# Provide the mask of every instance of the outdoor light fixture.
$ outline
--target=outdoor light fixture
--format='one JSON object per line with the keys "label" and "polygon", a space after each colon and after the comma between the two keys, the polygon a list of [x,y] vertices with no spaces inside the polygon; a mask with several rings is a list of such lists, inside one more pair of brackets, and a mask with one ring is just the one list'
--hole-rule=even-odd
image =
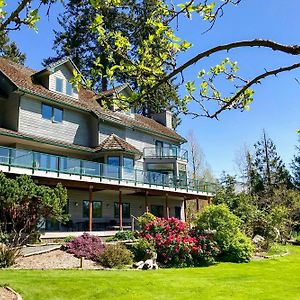
{"label": "outdoor light fixture", "polygon": [[74,202],[74,204],[77,208],[79,204],[78,203],[78,202]]}

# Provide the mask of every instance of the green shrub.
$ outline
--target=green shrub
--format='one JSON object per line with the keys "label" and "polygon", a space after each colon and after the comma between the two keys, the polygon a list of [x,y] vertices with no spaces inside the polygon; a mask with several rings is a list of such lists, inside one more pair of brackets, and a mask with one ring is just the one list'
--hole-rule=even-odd
{"label": "green shrub", "polygon": [[226,205],[222,204],[220,205],[213,205],[205,207],[196,220],[196,224],[195,228],[203,232],[207,231],[215,231],[214,235],[214,239],[217,243],[221,251],[226,251],[234,238],[240,231],[241,220],[231,212]]}
{"label": "green shrub", "polygon": [[75,238],[75,237],[70,235],[70,236],[65,237],[64,240],[65,243],[68,243],[74,240]]}
{"label": "green shrub", "polygon": [[15,263],[17,258],[21,256],[19,248],[15,248],[3,245],[1,245],[0,248],[0,268],[5,268],[13,266]]}
{"label": "green shrub", "polygon": [[135,243],[128,245],[127,246],[128,249],[133,253],[135,261],[140,261],[144,259],[146,255],[149,251],[155,252],[155,248],[154,244],[150,242],[147,239],[143,238],[139,238]]}
{"label": "green shrub", "polygon": [[2,232],[0,230],[0,244],[7,244],[5,245],[9,244],[10,240],[10,235],[8,233]]}
{"label": "green shrub", "polygon": [[220,258],[224,261],[234,262],[238,263],[249,262],[253,254],[253,252],[255,248],[250,238],[249,238],[244,234],[245,233],[239,232],[233,239],[230,244],[227,251],[222,253]]}
{"label": "green shrub", "polygon": [[198,217],[196,221],[196,229],[204,233],[208,230],[209,231],[214,232],[213,238],[217,243],[220,250],[220,253],[218,257],[219,260],[235,262],[248,262],[253,254],[254,248],[252,242],[240,229],[241,224],[241,220],[237,216],[230,212],[229,208],[224,204],[219,205],[215,205],[207,206]]}
{"label": "green shrub", "polygon": [[135,239],[134,232],[130,231],[120,231],[116,233],[113,237],[109,238],[106,239],[107,242],[112,241],[120,241],[129,240],[133,240]]}
{"label": "green shrub", "polygon": [[102,266],[110,268],[120,268],[124,266],[129,265],[133,263],[133,255],[124,245],[120,244],[114,244],[112,245],[107,245],[103,253],[102,253],[98,256],[97,260]]}
{"label": "green shrub", "polygon": [[267,255],[271,256],[276,255],[282,255],[288,252],[287,247],[281,244],[276,243],[272,243],[274,244],[271,244],[267,252]]}
{"label": "green shrub", "polygon": [[144,229],[145,225],[146,225],[151,222],[155,220],[157,218],[154,215],[148,212],[145,213],[138,218],[138,221],[141,229]]}

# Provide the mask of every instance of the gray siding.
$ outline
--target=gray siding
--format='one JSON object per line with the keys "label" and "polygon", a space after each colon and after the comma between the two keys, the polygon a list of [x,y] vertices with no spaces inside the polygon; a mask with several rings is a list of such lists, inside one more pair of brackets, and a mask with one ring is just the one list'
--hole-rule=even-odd
{"label": "gray siding", "polygon": [[91,129],[91,115],[74,110],[64,109],[63,116],[63,123],[54,123],[50,120],[43,119],[41,113],[42,102],[22,95],[20,103],[19,124],[19,131],[22,132],[42,137],[59,140],[60,141],[86,146],[90,146],[96,142]]}
{"label": "gray siding", "polygon": [[[54,73],[49,76],[49,89],[53,91],[56,91],[56,77],[63,79],[64,82],[63,87],[63,93],[66,94],[65,85],[66,87],[66,81],[68,81],[68,82],[72,79],[73,75],[71,71],[64,65],[61,65],[56,69]],[[74,88],[72,97],[78,99],[78,93]]]}
{"label": "gray siding", "polygon": [[3,102],[1,104],[1,127],[17,131],[18,129],[18,123],[19,103],[19,96],[15,94],[10,94],[10,97]]}
{"label": "gray siding", "polygon": [[108,136],[114,133],[115,134],[121,138],[125,139],[125,128],[118,127],[113,125],[114,124],[101,122],[99,124],[99,143],[103,142]]}

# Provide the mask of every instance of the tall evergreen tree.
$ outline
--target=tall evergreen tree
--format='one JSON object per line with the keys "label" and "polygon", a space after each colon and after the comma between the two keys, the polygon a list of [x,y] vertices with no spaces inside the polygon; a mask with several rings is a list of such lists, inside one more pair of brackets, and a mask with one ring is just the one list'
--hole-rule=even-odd
{"label": "tall evergreen tree", "polygon": [[291,178],[289,173],[277,152],[276,147],[274,143],[267,135],[264,130],[262,137],[258,142],[254,144],[255,150],[255,157],[253,165],[255,169],[253,169],[253,180],[255,176],[256,184],[256,193],[261,188],[260,192],[270,192],[273,188],[281,186],[292,187]]}
{"label": "tall evergreen tree", "polygon": [[6,58],[7,58],[17,63],[24,64],[26,57],[26,55],[19,50],[15,42],[11,42],[10,37],[9,39],[8,35],[3,32],[1,33],[0,34],[0,56]]}
{"label": "tall evergreen tree", "polygon": [[297,153],[294,157],[292,161],[291,168],[292,166],[293,176],[293,183],[295,187],[299,190],[300,190],[300,147],[298,146],[295,148],[297,149]]}
{"label": "tall evergreen tree", "polygon": [[[99,34],[91,29],[96,16],[99,14],[104,17],[103,22],[106,32],[119,32],[130,41],[132,50],[129,54],[129,59],[133,58],[137,59],[135,49],[141,48],[146,38],[155,30],[152,25],[148,24],[148,20],[157,8],[157,0],[130,0],[127,4],[127,9],[114,6],[100,5],[95,9],[90,0],[70,0],[64,4],[65,12],[59,16],[58,20],[62,30],[55,32],[54,50],[55,48],[57,56],[46,59],[43,63],[47,64],[57,60],[65,56],[70,56],[86,78],[90,79],[95,90],[100,91],[104,91],[108,89],[109,81],[107,71],[120,61],[128,58],[128,53],[124,53],[124,57],[119,51],[109,51],[98,43]],[[135,103],[136,108],[144,115],[148,115],[165,109],[169,109],[175,112],[180,103],[177,93],[177,87],[170,83],[165,83],[143,102]],[[133,90],[138,92],[144,88],[137,85],[137,78],[133,75],[129,77],[120,70],[114,70],[115,80],[119,83],[128,83]],[[150,49],[157,54],[162,56],[166,48],[163,42],[157,44]],[[166,70],[175,65],[175,61],[161,59]],[[110,47],[115,47],[115,40],[112,39],[107,42],[111,43]],[[162,14],[162,19],[167,17]]]}

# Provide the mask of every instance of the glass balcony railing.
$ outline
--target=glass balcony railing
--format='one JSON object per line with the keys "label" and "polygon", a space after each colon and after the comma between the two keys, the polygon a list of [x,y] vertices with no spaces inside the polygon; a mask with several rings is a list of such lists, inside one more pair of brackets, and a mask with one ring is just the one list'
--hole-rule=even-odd
{"label": "glass balcony railing", "polygon": [[205,192],[214,193],[216,189],[216,185],[213,183],[209,183],[191,179],[184,177],[177,177],[157,172],[147,171],[137,169],[111,165],[90,161],[38,152],[22,149],[3,147],[0,146],[0,165],[4,165],[12,167],[18,167],[49,172],[54,172],[58,174],[66,174],[93,177],[101,179],[110,179],[119,181],[132,182],[136,184],[147,184],[150,186],[156,186],[167,187],[177,189],[184,189],[187,191]]}
{"label": "glass balcony railing", "polygon": [[188,152],[187,150],[176,147],[146,147],[143,152],[145,158],[174,158],[183,160],[188,161]]}

